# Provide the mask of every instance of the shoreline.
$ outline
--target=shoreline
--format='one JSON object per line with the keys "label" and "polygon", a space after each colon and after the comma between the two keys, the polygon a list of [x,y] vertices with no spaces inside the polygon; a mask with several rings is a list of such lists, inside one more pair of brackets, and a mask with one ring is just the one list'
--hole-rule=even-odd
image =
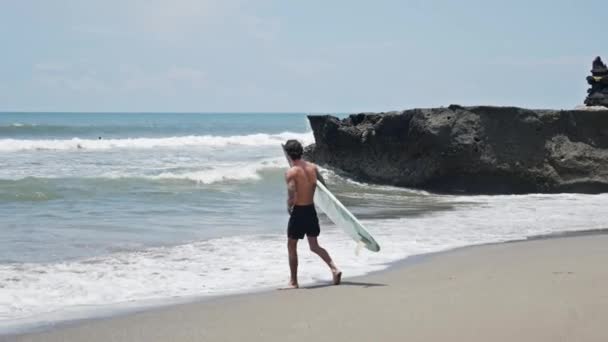
{"label": "shoreline", "polygon": [[[117,322],[134,320],[138,317],[161,315],[168,312],[178,311],[191,307],[201,307],[199,308],[222,306],[226,303],[257,301],[267,298],[271,299],[277,296],[285,296],[281,293],[294,291],[279,291],[275,289],[265,288],[242,293],[192,298],[182,298],[168,303],[135,307],[117,312],[111,310],[105,315],[57,322],[43,325],[30,329],[0,335],[0,341],[28,340],[37,341],[36,336],[45,340],[47,336],[62,335],[71,331],[76,331],[102,325],[111,325]],[[330,288],[373,287],[387,285],[370,282],[370,279],[384,279],[389,278],[396,274],[407,273],[413,269],[420,268],[433,268],[437,260],[448,259],[460,254],[475,254],[486,249],[517,249],[517,246],[533,243],[552,244],[556,241],[588,239],[604,239],[608,241],[608,229],[594,229],[593,230],[568,232],[530,237],[525,239],[459,247],[447,250],[410,256],[406,258],[390,263],[386,269],[378,271],[374,271],[362,276],[347,277],[342,281],[345,286],[334,287],[321,282],[307,285],[302,287],[303,292],[310,290]]]}
{"label": "shoreline", "polygon": [[[61,312],[50,312],[11,321],[15,328],[10,328],[5,331],[0,331],[0,338],[7,336],[16,336],[41,333],[69,328],[93,321],[106,320],[184,305],[196,303],[203,303],[231,298],[277,292],[277,287],[263,287],[239,291],[231,293],[221,293],[209,295],[196,295],[181,297],[152,299],[129,302],[114,303],[102,305],[93,305],[87,306],[95,309],[97,313],[85,312],[80,310],[88,305],[77,306]],[[438,251],[411,255],[404,258],[387,263],[384,269],[372,271],[364,274],[343,278],[354,280],[397,270],[421,263],[430,258],[463,250],[480,247],[524,242],[528,241],[592,235],[608,234],[608,228],[559,232],[506,241],[492,242],[456,247]],[[302,289],[329,286],[330,280],[325,281],[319,281],[301,286]]]}

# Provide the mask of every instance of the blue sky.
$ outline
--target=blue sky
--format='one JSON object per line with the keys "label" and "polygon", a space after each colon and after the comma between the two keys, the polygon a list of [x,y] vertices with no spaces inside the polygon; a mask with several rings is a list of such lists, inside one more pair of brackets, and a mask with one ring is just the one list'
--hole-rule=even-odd
{"label": "blue sky", "polygon": [[583,102],[587,87],[585,80],[595,56],[608,57],[606,17],[608,1],[580,1],[402,0],[349,1],[227,0],[52,0],[8,0],[0,2],[0,111],[141,111],[202,112],[253,111],[338,112],[376,111],[458,104],[516,105],[537,108],[571,108]]}

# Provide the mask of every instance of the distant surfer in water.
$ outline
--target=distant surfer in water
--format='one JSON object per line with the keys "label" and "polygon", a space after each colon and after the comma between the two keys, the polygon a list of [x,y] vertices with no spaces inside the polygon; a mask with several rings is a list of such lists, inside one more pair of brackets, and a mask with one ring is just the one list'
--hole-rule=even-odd
{"label": "distant surfer in water", "polygon": [[340,284],[342,272],[335,265],[327,251],[318,244],[317,238],[320,233],[320,228],[318,219],[313,200],[314,195],[316,188],[318,169],[315,164],[302,160],[303,148],[301,144],[296,140],[288,140],[285,145],[285,150],[287,154],[292,161],[292,166],[286,173],[286,180],[288,192],[287,206],[290,217],[287,230],[288,240],[288,250],[290,271],[291,272],[289,288],[298,288],[297,271],[298,264],[297,247],[298,240],[307,236],[310,250],[320,256],[329,267],[332,273],[333,283],[336,285]]}

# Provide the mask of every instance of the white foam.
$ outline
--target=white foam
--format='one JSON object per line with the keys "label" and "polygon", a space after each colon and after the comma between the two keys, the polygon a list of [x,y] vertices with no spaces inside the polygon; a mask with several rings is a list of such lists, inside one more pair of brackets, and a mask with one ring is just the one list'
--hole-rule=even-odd
{"label": "white foam", "polygon": [[216,148],[230,146],[269,146],[276,145],[288,139],[297,139],[306,145],[311,143],[315,140],[311,132],[304,133],[285,132],[277,134],[258,134],[231,136],[215,136],[211,135],[151,138],[104,139],[79,139],[81,138],[65,139],[28,140],[16,139],[0,139],[0,152],[10,152],[32,150],[95,150],[128,149],[172,148],[187,147],[211,147]]}
{"label": "white foam", "polygon": [[322,167],[319,167],[321,175],[332,184],[334,182],[350,184],[363,189],[367,189],[375,191],[388,191],[396,193],[408,193],[414,195],[431,195],[427,191],[409,188],[398,187],[389,185],[381,185],[357,181],[347,176],[344,176],[338,173],[333,170]]}
{"label": "white foam", "polygon": [[156,176],[150,176],[144,177],[149,179],[164,180],[188,180],[203,184],[209,184],[232,181],[258,180],[261,178],[256,169],[252,168],[238,169],[228,168],[226,169],[219,169],[206,171],[179,173],[162,173]]}
{"label": "white foam", "polygon": [[[216,295],[284,285],[288,274],[284,237],[284,222],[275,222],[275,232],[265,235],[227,237],[163,248],[152,248],[137,252],[127,252],[87,259],[47,264],[0,264],[0,323],[83,306],[93,311],[92,306],[199,295]],[[320,239],[348,277],[386,268],[390,262],[412,255],[477,244],[522,239],[530,236],[561,232],[604,228],[608,227],[608,195],[586,195],[564,194],[559,195],[491,196],[436,196],[420,197],[420,201],[438,202],[454,205],[452,210],[433,210],[406,218],[362,220],[383,248],[379,254],[364,250],[358,257],[354,252],[356,245],[342,231],[332,226],[325,225]],[[300,267],[300,279],[303,284],[330,279],[329,271],[317,257],[301,246]]]}

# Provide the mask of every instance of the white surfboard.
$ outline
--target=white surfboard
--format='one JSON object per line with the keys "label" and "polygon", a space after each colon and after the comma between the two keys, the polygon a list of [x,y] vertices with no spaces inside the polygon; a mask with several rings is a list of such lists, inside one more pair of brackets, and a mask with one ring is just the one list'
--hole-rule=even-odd
{"label": "white surfboard", "polygon": [[[315,204],[328,216],[331,221],[341,228],[355,241],[362,244],[371,251],[377,252],[380,250],[380,246],[371,235],[352,213],[317,179],[317,190],[315,191],[314,200]],[[286,157],[290,165],[293,163],[284,150],[284,145],[282,145]]]}

